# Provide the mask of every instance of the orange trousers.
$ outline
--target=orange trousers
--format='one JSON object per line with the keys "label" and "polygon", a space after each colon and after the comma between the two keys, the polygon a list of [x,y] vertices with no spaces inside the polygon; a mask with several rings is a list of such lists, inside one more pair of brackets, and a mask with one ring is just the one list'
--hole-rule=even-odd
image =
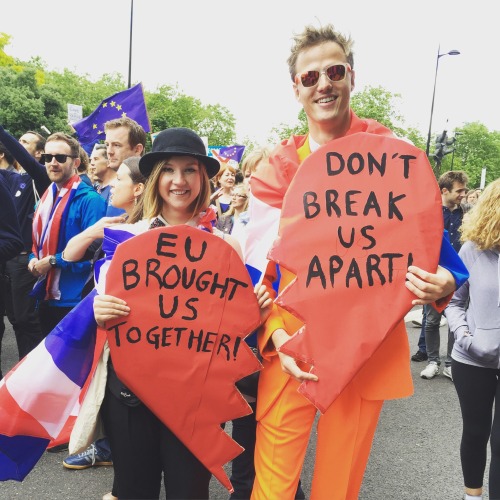
{"label": "orange trousers", "polygon": [[[357,500],[369,456],[383,401],[378,400],[374,401],[361,398],[355,385],[351,382],[325,413],[319,417],[317,429],[317,442],[315,466],[310,500]],[[298,382],[290,378],[281,394],[258,423],[255,456],[256,476],[251,500],[294,500],[295,494],[317,409],[306,398],[297,392]]]}

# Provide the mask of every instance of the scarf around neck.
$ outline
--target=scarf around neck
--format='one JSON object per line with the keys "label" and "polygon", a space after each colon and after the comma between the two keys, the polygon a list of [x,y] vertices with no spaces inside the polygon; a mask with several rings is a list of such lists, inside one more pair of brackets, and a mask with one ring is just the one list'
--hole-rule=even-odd
{"label": "scarf around neck", "polygon": [[[55,183],[51,184],[42,197],[34,215],[33,224],[33,252],[36,258],[39,260],[49,255],[54,255],[63,250],[59,248],[60,231],[65,225],[70,205],[73,198],[81,182],[79,175],[73,175],[58,191]],[[48,271],[46,278],[45,295],[44,300],[60,300],[61,296],[59,288],[60,269],[54,267]]]}

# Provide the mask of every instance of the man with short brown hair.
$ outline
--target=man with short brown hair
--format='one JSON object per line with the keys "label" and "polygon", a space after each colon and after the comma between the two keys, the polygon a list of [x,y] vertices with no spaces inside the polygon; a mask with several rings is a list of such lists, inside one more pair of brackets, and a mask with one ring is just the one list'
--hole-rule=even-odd
{"label": "man with short brown hair", "polygon": [[[127,158],[134,156],[141,156],[145,153],[146,137],[146,133],[140,124],[128,117],[116,118],[105,123],[105,131],[106,135],[105,142],[108,164],[108,169],[116,173],[122,162]],[[113,207],[108,196],[106,216],[115,216],[122,215],[125,211]]]}
{"label": "man with short brown hair", "polygon": [[110,168],[117,170],[125,158],[133,156],[141,156],[145,153],[146,137],[146,133],[142,127],[134,120],[127,117],[123,117],[105,122],[105,129],[106,137],[105,141]]}
{"label": "man with short brown hair", "polygon": [[[438,183],[440,189],[443,208],[444,227],[448,234],[450,242],[454,249],[459,252],[461,246],[459,229],[463,220],[464,210],[461,203],[466,194],[468,177],[464,171],[449,171],[440,176]],[[428,364],[420,373],[421,378],[430,380],[439,374],[441,362],[440,357],[440,323],[444,312],[439,312],[429,304],[424,306],[425,322],[424,326],[426,350]],[[451,355],[455,338],[448,328],[448,336],[447,353],[442,374],[452,380],[451,365],[452,360]]]}

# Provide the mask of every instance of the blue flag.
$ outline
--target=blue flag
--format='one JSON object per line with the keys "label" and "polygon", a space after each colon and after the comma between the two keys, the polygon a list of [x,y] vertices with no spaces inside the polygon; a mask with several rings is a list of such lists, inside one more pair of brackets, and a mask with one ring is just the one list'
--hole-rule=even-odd
{"label": "blue flag", "polygon": [[243,155],[245,149],[245,145],[231,145],[233,146],[222,147],[218,150],[219,155],[223,157],[228,159],[233,160],[239,163]]}
{"label": "blue flag", "polygon": [[88,144],[101,139],[105,139],[104,125],[107,121],[126,116],[138,122],[144,129],[147,133],[151,130],[141,82],[129,89],[116,93],[102,101],[93,113],[72,125],[78,136],[79,141],[83,144]]}

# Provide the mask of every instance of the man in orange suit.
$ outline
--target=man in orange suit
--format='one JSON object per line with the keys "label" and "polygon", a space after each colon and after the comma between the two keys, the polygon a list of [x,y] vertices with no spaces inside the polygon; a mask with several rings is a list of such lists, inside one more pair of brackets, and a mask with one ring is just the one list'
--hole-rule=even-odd
{"label": "man in orange suit", "polygon": [[[274,207],[281,208],[284,196],[301,162],[321,146],[347,135],[362,132],[394,137],[391,131],[373,120],[361,120],[350,110],[350,97],[355,80],[352,40],[335,31],[331,24],[317,29],[309,26],[295,38],[288,62],[295,95],[303,107],[307,117],[309,132],[303,136],[293,136],[276,148],[268,163],[254,175],[251,182],[252,195]],[[409,350],[405,326],[402,320],[385,338],[381,345],[319,419],[315,468],[310,499],[355,500],[358,496],[382,405],[384,400],[409,396],[413,390],[409,361]],[[310,372],[310,366],[283,353],[278,350],[302,325],[299,319],[275,304],[272,313],[260,331],[259,345],[264,367],[261,373],[257,401],[257,441],[255,453],[256,478],[252,495],[252,500],[273,499],[285,500],[294,498],[311,430],[317,411],[316,407],[297,390],[302,381],[317,381],[317,376]],[[406,287],[417,296],[412,304],[426,304],[451,295],[457,284],[455,275],[440,266],[432,273],[411,265],[408,269]],[[281,267],[280,292],[295,276]],[[271,264],[266,279],[274,280]]]}

